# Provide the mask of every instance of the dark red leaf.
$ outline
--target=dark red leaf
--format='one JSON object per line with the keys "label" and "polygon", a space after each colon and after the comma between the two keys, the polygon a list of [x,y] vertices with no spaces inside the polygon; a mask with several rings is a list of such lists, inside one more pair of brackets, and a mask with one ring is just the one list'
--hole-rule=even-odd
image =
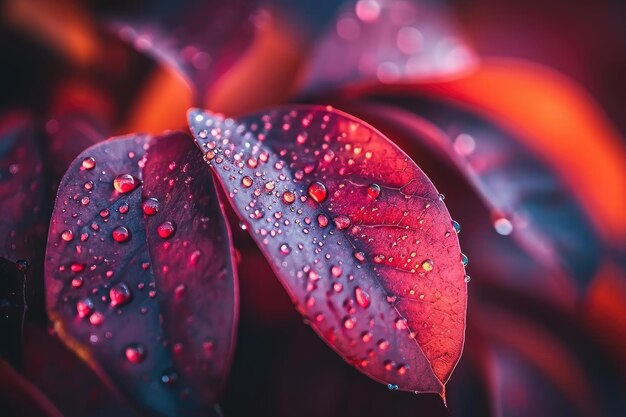
{"label": "dark red leaf", "polygon": [[293,108],[281,108],[235,121],[195,110],[190,112],[190,125],[199,146],[228,193],[232,203],[299,309],[320,336],[349,362],[374,379],[411,391],[444,393],[444,386],[461,354],[463,344],[466,300],[465,274],[457,237],[447,210],[435,188],[425,175],[406,155],[375,129],[361,121],[331,108],[302,106]]}
{"label": "dark red leaf", "polygon": [[28,265],[22,260],[15,263],[0,257],[0,333],[2,337],[0,340],[0,357],[6,359],[15,366],[20,363],[22,339],[22,331],[26,306],[24,290],[25,288],[25,269]]}
{"label": "dark red leaf", "polygon": [[46,264],[47,306],[54,325],[63,340],[91,365],[108,382],[116,386],[150,415],[169,416],[205,415],[216,400],[229,367],[236,320],[237,294],[229,232],[209,174],[202,165],[200,155],[186,134],[172,133],[157,137],[130,136],[104,142],[86,150],[73,162],[61,183],[50,228]]}

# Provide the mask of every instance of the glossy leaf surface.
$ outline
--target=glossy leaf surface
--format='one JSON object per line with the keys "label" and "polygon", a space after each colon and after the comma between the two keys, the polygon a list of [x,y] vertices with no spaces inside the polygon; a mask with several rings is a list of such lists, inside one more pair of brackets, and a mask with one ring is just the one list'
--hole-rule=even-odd
{"label": "glossy leaf surface", "polygon": [[237,297],[229,234],[211,179],[189,137],[180,132],[159,136],[129,136],[103,142],[85,151],[73,162],[61,183],[50,228],[46,264],[47,302],[49,313],[61,338],[95,369],[105,381],[115,385],[150,415],[181,416],[206,415],[215,401],[229,367],[236,317]]}
{"label": "glossy leaf surface", "polygon": [[235,121],[195,110],[189,113],[191,129],[207,160],[225,188],[242,221],[264,253],[299,309],[320,336],[349,362],[374,379],[411,391],[444,393],[444,386],[461,354],[465,323],[466,289],[463,261],[454,227],[441,197],[423,172],[399,149],[372,127],[348,115],[330,108],[301,106],[294,108],[281,108]]}

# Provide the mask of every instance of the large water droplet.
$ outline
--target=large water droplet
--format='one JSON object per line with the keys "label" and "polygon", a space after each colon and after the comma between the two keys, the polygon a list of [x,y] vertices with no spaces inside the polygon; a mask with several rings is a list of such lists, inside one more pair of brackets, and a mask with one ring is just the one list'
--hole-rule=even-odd
{"label": "large water droplet", "polygon": [[141,181],[129,174],[120,174],[114,179],[113,183],[115,190],[122,194],[130,192],[137,188]]}
{"label": "large water droplet", "polygon": [[252,177],[248,176],[244,176],[241,181],[241,183],[244,188],[248,188],[252,186],[253,182],[253,181]]}
{"label": "large water droplet", "polygon": [[113,306],[123,305],[129,302],[132,298],[132,294],[129,288],[123,283],[119,283],[110,288],[109,295],[111,300],[110,304]]}
{"label": "large water droplet", "polygon": [[325,201],[327,197],[327,191],[326,187],[323,183],[319,182],[312,182],[309,186],[307,191],[309,195],[312,199],[318,203],[321,203]]}
{"label": "large water droplet", "polygon": [[128,229],[126,227],[122,226],[118,226],[113,230],[112,235],[113,238],[116,242],[121,243],[128,241],[130,237],[130,233]]}

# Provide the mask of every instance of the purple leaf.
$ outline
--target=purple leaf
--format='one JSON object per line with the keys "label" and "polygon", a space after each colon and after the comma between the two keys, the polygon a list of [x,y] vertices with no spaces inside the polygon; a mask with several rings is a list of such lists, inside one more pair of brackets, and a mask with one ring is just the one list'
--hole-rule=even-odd
{"label": "purple leaf", "polygon": [[148,414],[163,416],[205,416],[217,399],[229,367],[233,347],[237,310],[237,293],[229,231],[209,174],[203,166],[201,157],[186,134],[172,133],[161,136],[129,136],[103,142],[85,151],[73,162],[61,183],[50,228],[46,265],[47,305],[50,316],[61,338],[96,370],[105,381],[116,386]]}
{"label": "purple leaf", "polygon": [[233,205],[301,312],[319,335],[347,361],[374,379],[409,391],[444,393],[444,386],[461,354],[464,335],[466,295],[463,261],[453,224],[439,194],[423,172],[399,149],[372,127],[355,118],[330,108],[302,106],[293,108],[280,108],[235,121],[195,110],[189,116],[191,129],[205,157],[227,191]]}

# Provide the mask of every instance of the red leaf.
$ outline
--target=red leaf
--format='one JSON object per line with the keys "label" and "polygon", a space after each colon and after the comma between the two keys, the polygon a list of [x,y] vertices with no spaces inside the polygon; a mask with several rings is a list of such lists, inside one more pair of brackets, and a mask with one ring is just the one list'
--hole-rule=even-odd
{"label": "red leaf", "polygon": [[57,330],[65,342],[92,365],[106,381],[115,385],[151,415],[182,416],[205,415],[215,401],[229,367],[236,321],[237,293],[231,255],[229,232],[209,175],[203,168],[199,154],[185,134],[172,133],[158,137],[132,136],[104,142],[86,150],[72,164],[61,183],[50,228],[46,263],[47,307]]}
{"label": "red leaf", "polygon": [[401,151],[372,127],[348,115],[329,108],[303,107],[281,108],[235,121],[195,110],[190,112],[190,125],[198,144],[229,194],[231,201],[301,312],[320,336],[349,362],[374,379],[412,391],[444,393],[444,386],[461,354],[464,336],[466,297],[465,275],[457,237],[447,210],[435,188],[422,171]]}

